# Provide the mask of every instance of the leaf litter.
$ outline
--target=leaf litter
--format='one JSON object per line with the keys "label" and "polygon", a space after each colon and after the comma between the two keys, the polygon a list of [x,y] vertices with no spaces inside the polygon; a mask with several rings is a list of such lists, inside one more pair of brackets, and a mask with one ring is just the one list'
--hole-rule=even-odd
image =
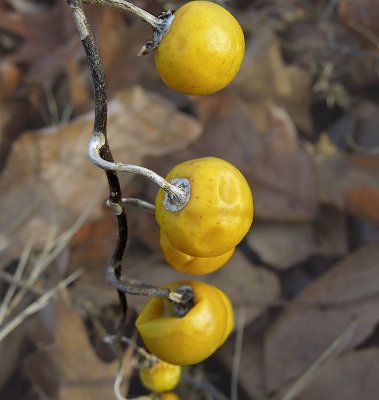
{"label": "leaf litter", "polygon": [[[235,81],[225,91],[199,99],[171,93],[158,79],[151,56],[136,58],[136,53],[150,33],[142,23],[111,8],[88,7],[89,18],[98,37],[109,88],[109,140],[116,160],[144,165],[164,175],[179,161],[211,155],[224,158],[242,170],[253,190],[255,202],[255,224],[229,263],[216,273],[202,279],[223,289],[231,297],[238,323],[233,335],[209,362],[193,369],[192,384],[178,387],[183,398],[204,399],[208,390],[216,399],[220,391],[225,398],[280,400],[292,398],[316,400],[327,398],[372,400],[377,392],[377,294],[379,168],[378,149],[378,66],[374,0],[300,3],[289,0],[261,4],[236,2],[234,10],[246,33],[246,59]],[[50,301],[44,309],[26,319],[0,343],[0,351],[7,356],[1,366],[0,398],[57,399],[112,398],[117,364],[100,359],[89,339],[91,331],[78,310],[91,303],[97,309],[117,305],[117,294],[104,280],[104,265],[112,251],[116,235],[114,221],[104,204],[107,194],[104,175],[86,159],[86,151],[93,124],[91,85],[84,54],[64,2],[44,2],[37,6],[28,0],[18,1],[22,8],[0,5],[0,127],[0,150],[2,171],[0,179],[0,246],[1,252],[0,297],[3,301],[12,281],[18,280],[11,301],[23,291],[25,296],[12,316],[17,317],[42,295],[82,267],[81,278]],[[123,266],[125,276],[158,285],[188,277],[170,269],[159,251],[159,232],[153,216],[128,208],[130,239]],[[122,184],[126,195],[153,202],[157,188],[139,178],[121,175]],[[37,238],[21,278],[12,265],[21,259],[23,250],[33,234]],[[41,269],[32,286],[27,284],[37,259],[43,254],[48,262],[53,253],[61,259]],[[352,322],[356,325],[349,340],[333,350]],[[131,311],[139,311],[146,299],[129,298]],[[132,373],[127,382],[133,395],[141,395]],[[163,3],[153,0],[146,3],[155,10],[161,10]],[[62,249],[51,238],[60,238]]]}

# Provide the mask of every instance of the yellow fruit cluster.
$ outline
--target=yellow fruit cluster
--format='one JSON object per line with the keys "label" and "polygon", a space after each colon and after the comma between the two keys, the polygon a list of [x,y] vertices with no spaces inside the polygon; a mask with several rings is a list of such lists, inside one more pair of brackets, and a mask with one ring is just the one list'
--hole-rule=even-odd
{"label": "yellow fruit cluster", "polygon": [[[178,271],[192,275],[200,275],[213,272],[225,264],[232,256],[236,247],[249,230],[253,220],[253,199],[249,185],[239,170],[226,161],[213,157],[205,157],[184,162],[174,167],[165,178],[173,184],[179,181],[186,181],[188,202],[179,208],[171,208],[166,205],[174,199],[161,189],[155,198],[155,216],[160,229],[160,245],[167,262]],[[190,286],[194,296],[193,306],[184,315],[178,315],[172,303],[164,298],[155,297],[150,299],[137,318],[136,327],[148,350],[161,360],[156,364],[141,367],[140,376],[142,383],[151,390],[162,393],[162,398],[172,390],[180,379],[180,366],[199,363],[207,358],[223,344],[230,334],[234,325],[233,308],[227,296],[219,289],[203,282],[183,280],[171,283],[163,287],[177,293],[184,286]],[[229,84],[239,70],[245,51],[244,35],[238,22],[226,9],[209,1],[191,1],[177,10],[167,34],[157,48],[155,58],[156,67],[163,81],[174,90],[192,95],[202,95],[216,92]]]}
{"label": "yellow fruit cluster", "polygon": [[161,248],[168,262],[176,269],[189,274],[197,275],[212,272],[226,263],[232,255],[235,247],[243,238],[250,228],[253,217],[253,200],[249,185],[239,170],[229,163],[221,159],[212,157],[205,157],[184,162],[173,168],[166,177],[167,182],[179,178],[186,178],[190,184],[190,198],[188,204],[178,212],[172,212],[166,209],[164,203],[165,191],[159,190],[155,203],[155,211],[156,219],[161,229]]}

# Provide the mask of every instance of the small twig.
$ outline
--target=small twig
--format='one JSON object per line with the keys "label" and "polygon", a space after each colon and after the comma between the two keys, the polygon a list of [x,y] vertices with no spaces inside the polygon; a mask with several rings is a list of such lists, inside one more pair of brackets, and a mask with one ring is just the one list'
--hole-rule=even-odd
{"label": "small twig", "polygon": [[142,9],[129,2],[125,0],[83,0],[85,3],[97,5],[107,5],[117,7],[130,12],[138,16],[152,27],[153,31],[153,35],[152,39],[145,42],[145,43],[137,55],[144,55],[149,53],[159,46],[161,41],[169,30],[174,17],[171,11],[163,12],[160,16],[156,17]]}
{"label": "small twig", "polygon": [[[119,337],[115,335],[109,335],[104,337],[103,341],[108,344],[113,345],[114,349],[118,356],[118,367],[114,382],[114,393],[117,400],[151,400],[151,396],[144,396],[132,399],[128,399],[122,395],[121,390],[121,385],[124,378],[124,358],[128,356],[131,357],[133,353],[127,352],[125,355],[120,349],[119,343],[125,343],[131,346],[130,348],[132,351],[136,351],[146,359],[157,358],[139,346],[132,340],[124,336]],[[134,361],[133,365],[129,365],[132,369],[137,363],[133,357],[131,361]],[[117,346],[114,345],[117,343]]]}
{"label": "small twig", "polygon": [[53,297],[62,289],[66,287],[73,282],[80,276],[83,271],[81,269],[76,271],[70,275],[57,285],[48,291],[43,295],[24,309],[14,318],[3,327],[0,331],[0,342],[27,318],[32,315],[44,308]]}
{"label": "small twig", "polygon": [[123,198],[122,200],[125,206],[134,206],[145,210],[154,215],[155,213],[155,206],[152,204],[145,201],[141,200],[137,198]]}
{"label": "small twig", "polygon": [[199,389],[203,392],[205,391],[209,392],[212,399],[217,400],[228,400],[228,398],[222,393],[220,389],[211,382],[205,377],[205,378],[198,379],[198,378],[193,376],[185,370],[183,373],[183,379],[188,383],[195,388]]}
{"label": "small twig", "polygon": [[124,336],[119,337],[115,335],[108,335],[103,338],[104,342],[111,345],[114,345],[114,342],[118,340],[120,342],[124,344],[130,345],[138,354],[146,360],[153,361],[153,362],[158,361],[158,358],[154,355],[146,351],[144,348],[137,345],[136,341]]}
{"label": "small twig", "polygon": [[237,330],[235,342],[235,350],[233,360],[232,374],[231,383],[231,400],[238,400],[238,381],[242,354],[243,348],[243,343],[244,329],[246,318],[246,310],[245,306],[242,306],[239,311],[238,315],[237,326]]}
{"label": "small twig", "polygon": [[122,385],[124,371],[123,366],[123,359],[121,359],[119,363],[119,365],[116,376],[114,382],[114,387],[113,385],[115,395],[117,400],[152,400],[151,396],[141,396],[134,398],[125,398],[121,392],[121,383]]}
{"label": "small twig", "polygon": [[374,47],[379,48],[379,37],[373,32],[367,28],[363,25],[353,20],[349,20],[344,23],[371,43]]}
{"label": "small twig", "polygon": [[146,284],[134,279],[127,279],[123,277],[118,278],[119,272],[113,270],[114,266],[108,266],[107,273],[108,282],[121,291],[128,294],[133,295],[153,297],[159,297],[167,299],[174,303],[181,304],[182,302],[183,295],[180,293],[172,291],[169,289]]}
{"label": "small twig", "polygon": [[[10,308],[14,309],[21,301],[27,292],[29,287],[32,287],[44,271],[48,268],[52,261],[56,259],[66,246],[73,236],[83,224],[92,210],[94,205],[98,198],[98,196],[94,196],[93,202],[86,208],[75,222],[72,227],[62,233],[58,237],[54,237],[52,232],[50,235],[52,239],[47,241],[41,253],[32,265],[32,271],[25,283],[25,287],[18,292],[12,300]],[[56,231],[55,227],[52,227],[52,231]]]}
{"label": "small twig", "polygon": [[4,297],[0,307],[0,326],[7,315],[10,313],[11,309],[9,305],[16,291],[17,286],[17,282],[21,279],[26,266],[35,241],[37,237],[33,236],[26,245],[19,260],[16,270],[14,274],[14,280],[8,289]]}
{"label": "small twig", "polygon": [[13,275],[5,271],[1,270],[0,271],[0,279],[4,280],[6,282],[16,285],[16,287],[22,288],[36,295],[41,295],[45,292],[41,289],[30,285],[25,280],[17,278]]}
{"label": "small twig", "polygon": [[[185,192],[182,188],[182,184],[175,185],[168,182],[154,172],[142,167],[129,164],[115,163],[107,139],[107,100],[105,78],[99,53],[94,37],[89,26],[80,0],[66,0],[70,9],[88,59],[94,85],[95,103],[95,116],[93,132],[88,149],[89,159],[105,171],[107,178],[110,193],[108,203],[116,216],[118,229],[118,236],[116,245],[112,255],[108,261],[106,267],[107,281],[117,288],[122,314],[121,322],[126,322],[127,302],[125,293],[139,295],[157,296],[167,298],[176,304],[186,307],[188,301],[182,303],[182,297],[189,297],[181,294],[172,292],[168,289],[142,286],[131,284],[122,280],[122,267],[121,263],[127,242],[128,236],[127,219],[121,193],[120,183],[116,171],[132,172],[142,174],[160,185],[169,195],[175,205],[184,207],[189,198],[189,192]],[[89,0],[93,4],[127,4],[130,9],[130,3],[111,0]]]}
{"label": "small twig", "polygon": [[356,325],[356,321],[352,321],[344,330],[332,343],[320,356],[307,370],[299,379],[297,379],[287,392],[280,400],[292,400],[296,398],[318,375],[322,367],[342,352],[351,342]]}
{"label": "small twig", "polygon": [[[99,52],[92,33],[87,22],[80,0],[67,0],[67,3],[72,13],[73,18],[76,24],[89,64],[91,71],[94,88],[95,102],[95,114],[93,134],[94,138],[101,134],[103,141],[101,147],[98,148],[98,155],[107,162],[113,163],[113,158],[107,140],[107,99],[105,79]],[[128,230],[127,219],[122,201],[120,184],[116,171],[106,170],[106,174],[109,188],[109,201],[113,204],[117,204],[120,211],[116,215],[118,230],[118,235],[117,242],[112,255],[107,263],[107,270],[108,272],[111,265],[114,272],[118,274],[116,278],[120,279],[121,271],[121,262],[127,242],[128,236]],[[125,323],[127,311],[127,302],[125,294],[117,287],[119,300],[122,311],[122,316],[121,321]],[[117,266],[117,268],[112,267]]]}
{"label": "small twig", "polygon": [[83,0],[84,3],[96,5],[104,5],[117,7],[132,13],[136,15],[142,19],[147,23],[153,27],[159,26],[160,22],[158,18],[144,10],[125,0]]}
{"label": "small twig", "polygon": [[106,143],[106,136],[103,134],[95,131],[88,146],[88,156],[93,163],[99,167],[107,171],[111,171],[126,172],[141,175],[155,183],[165,191],[172,197],[183,207],[188,202],[189,196],[189,192],[179,184],[175,184],[168,182],[158,174],[151,170],[137,165],[129,164],[104,160],[101,156],[100,151]]}

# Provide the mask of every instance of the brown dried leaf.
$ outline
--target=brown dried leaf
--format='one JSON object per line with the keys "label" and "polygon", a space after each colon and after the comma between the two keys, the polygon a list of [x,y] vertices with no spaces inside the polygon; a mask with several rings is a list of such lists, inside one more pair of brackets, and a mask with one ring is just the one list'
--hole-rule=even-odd
{"label": "brown dried leaf", "polygon": [[376,400],[379,392],[379,381],[377,378],[379,374],[379,350],[375,348],[370,348],[363,350],[349,353],[332,361],[321,370],[319,375],[297,398],[300,400],[316,400],[333,399],[354,400],[358,399],[371,400]]}
{"label": "brown dried leaf", "polygon": [[379,247],[377,242],[359,250],[339,263],[331,270],[315,281],[294,299],[271,327],[266,336],[265,343],[265,369],[268,391],[275,390],[303,374],[341,333],[353,319],[357,321],[350,346],[353,347],[362,342],[372,332],[378,321],[377,311],[379,304],[377,282],[379,278],[378,274],[377,261],[379,257]]}
{"label": "brown dried leaf", "polygon": [[255,201],[255,214],[257,218],[297,221],[309,220],[316,212],[315,171],[312,157],[299,140],[298,135],[290,117],[283,109],[268,102],[263,109],[266,129],[263,135],[258,133],[250,121],[247,111],[243,104],[235,98],[224,94],[200,100],[198,106],[205,126],[203,136],[190,147],[202,155],[215,155],[225,159],[234,164],[241,170],[251,185]]}
{"label": "brown dried leaf", "polygon": [[[267,398],[265,391],[264,384],[263,351],[262,339],[264,332],[267,319],[263,318],[248,325],[245,322],[245,310],[241,307],[235,312],[236,324],[236,330],[243,330],[243,342],[238,366],[239,368],[238,380],[239,386],[243,388],[248,397],[244,397],[240,390],[238,398],[245,399],[263,399]],[[237,354],[236,344],[237,345],[236,333],[226,341],[226,342],[216,353],[217,358],[232,375],[232,368],[234,367]]]}
{"label": "brown dried leaf", "polygon": [[377,210],[379,206],[379,164],[377,156],[358,156],[348,157],[337,149],[328,139],[326,135],[322,135],[316,149],[316,161],[318,170],[319,192],[319,196],[320,202],[332,205],[340,209],[345,210],[357,216],[378,222]]}
{"label": "brown dried leaf", "polygon": [[65,59],[78,59],[83,58],[83,53],[78,35],[67,6],[64,2],[56,1],[53,6],[32,14],[15,12],[7,12],[0,16],[0,28],[5,31],[19,38],[20,42],[7,56],[6,59],[11,62],[25,64],[29,66],[29,79],[35,79],[45,84],[51,83],[55,77],[57,72],[63,69],[62,65]]}
{"label": "brown dried leaf", "polygon": [[15,100],[0,102],[0,174],[4,167],[12,144],[25,129],[29,129],[34,126],[35,126],[36,118],[35,112],[30,103],[22,99]]}
{"label": "brown dried leaf", "polygon": [[348,211],[353,215],[357,216],[366,220],[370,220],[375,223],[379,225],[379,188],[375,188],[368,186],[357,186],[350,189],[346,192],[346,206]]}
{"label": "brown dried leaf", "polygon": [[23,78],[23,74],[20,69],[17,65],[6,61],[4,62],[0,62],[0,101],[3,101],[8,98],[12,96],[20,85]]}
{"label": "brown dried leaf", "polygon": [[7,382],[12,373],[17,367],[19,364],[19,359],[21,354],[24,349],[25,331],[22,329],[16,329],[12,334],[5,337],[5,339],[0,342],[0,354],[6,355],[0,364],[0,390]]}
{"label": "brown dried leaf", "polygon": [[246,324],[255,319],[274,303],[280,293],[280,285],[278,277],[273,273],[262,267],[255,265],[247,260],[247,259],[241,252],[237,250],[229,261],[225,266],[211,274],[201,277],[201,279],[222,289],[228,295],[231,300],[235,310],[239,309],[243,307],[245,310],[245,322]]}
{"label": "brown dried leaf", "polygon": [[[51,311],[42,313],[42,320],[45,330],[51,333],[52,342],[42,344],[40,339],[36,337],[36,344],[41,349],[27,361],[28,372],[32,380],[47,397],[53,397],[62,400],[87,399],[96,400],[113,398],[113,383],[117,368],[117,362],[105,363],[97,357],[90,343],[83,323],[78,312],[66,305],[61,298],[54,306],[54,312],[53,325],[51,319]],[[49,369],[50,375],[40,373],[42,365]]]}
{"label": "brown dried leaf", "polygon": [[[362,30],[371,33],[372,37],[379,36],[379,30],[377,22],[379,15],[378,0],[341,0],[338,4],[338,14],[341,21],[346,25],[353,28],[361,27]],[[353,29],[356,31],[358,29]]]}
{"label": "brown dried leaf", "polygon": [[[38,234],[39,244],[43,243],[51,226],[59,231],[70,228],[81,214],[97,204],[96,196],[106,197],[106,180],[102,171],[89,162],[86,152],[93,123],[92,114],[74,121],[65,127],[25,134],[13,147],[8,164],[2,175],[0,182],[0,207],[5,210],[0,217],[1,237],[0,248],[3,252],[1,263],[5,263],[14,257],[18,257],[27,239],[34,234]],[[201,129],[198,123],[192,118],[177,111],[172,103],[155,94],[144,92],[139,86],[122,93],[109,104],[109,140],[116,161],[141,164],[144,154],[166,154],[181,148],[199,136]],[[131,178],[131,174],[121,174],[122,181],[125,185]],[[99,216],[99,210],[92,209],[91,219]],[[33,215],[31,219],[25,216],[26,222],[21,218],[28,213]],[[21,225],[23,229],[14,234]]]}
{"label": "brown dried leaf", "polygon": [[253,38],[248,44],[244,61],[239,72],[236,77],[233,86],[240,95],[248,101],[255,103],[267,101],[276,101],[280,106],[284,107],[293,120],[296,126],[303,132],[309,134],[313,133],[313,125],[310,112],[311,104],[311,77],[310,72],[295,65],[286,65],[283,59],[282,54],[281,43],[271,27],[267,26],[261,26],[254,34]]}
{"label": "brown dried leaf", "polygon": [[[266,104],[265,113],[267,131],[263,134],[257,132],[249,117],[248,110],[242,102],[228,92],[224,92],[196,99],[201,119],[204,125],[204,134],[183,151],[173,154],[169,157],[147,160],[150,166],[164,175],[175,165],[186,160],[199,157],[212,156],[222,158],[239,168],[246,178],[252,189],[255,201],[255,217],[281,221],[306,221],[312,219],[316,212],[317,207],[315,173],[313,157],[300,141],[291,120],[284,110],[272,104]],[[147,198],[154,198],[155,194],[149,192]]]}
{"label": "brown dried leaf", "polygon": [[344,256],[347,252],[347,242],[346,223],[345,216],[337,210],[330,208],[323,208],[317,215],[316,219],[312,222],[296,223],[255,222],[253,227],[247,237],[247,241],[250,248],[254,250],[261,258],[265,262],[274,267],[280,269],[286,269],[315,255],[320,255],[332,257]]}

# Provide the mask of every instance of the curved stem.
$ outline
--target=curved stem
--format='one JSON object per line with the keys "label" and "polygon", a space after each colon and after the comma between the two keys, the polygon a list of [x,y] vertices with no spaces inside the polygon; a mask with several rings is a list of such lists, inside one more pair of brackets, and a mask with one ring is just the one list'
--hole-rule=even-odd
{"label": "curved stem", "polygon": [[157,48],[161,41],[168,32],[174,17],[171,11],[164,12],[158,17],[156,17],[142,9],[129,2],[125,0],[83,0],[84,4],[85,3],[96,5],[105,5],[117,7],[130,12],[136,15],[151,26],[153,30],[153,35],[152,39],[145,42],[145,43],[137,55],[144,55],[149,53],[156,48]]}
{"label": "curved stem", "polygon": [[132,206],[140,208],[148,212],[153,215],[155,214],[155,205],[137,198],[123,198],[122,201],[125,206]]}
{"label": "curved stem", "polygon": [[185,190],[167,181],[155,172],[143,167],[137,165],[121,163],[122,162],[112,162],[105,160],[101,157],[100,152],[106,142],[106,136],[100,132],[94,132],[89,144],[88,151],[88,155],[91,161],[104,170],[134,173],[141,175],[154,182],[171,196],[177,199],[178,204],[185,205],[188,200],[188,195]]}
{"label": "curved stem", "polygon": [[105,78],[97,46],[88,24],[82,8],[81,0],[66,0],[80,35],[81,40],[87,56],[91,71],[94,86],[95,100],[95,116],[93,133],[89,148],[89,157],[95,164],[104,169],[107,177],[109,189],[109,197],[108,202],[116,215],[118,230],[117,242],[112,255],[109,259],[106,266],[107,280],[117,289],[122,310],[122,322],[126,322],[127,302],[125,293],[140,295],[164,297],[181,306],[185,307],[188,301],[181,293],[172,292],[168,289],[154,287],[141,284],[135,281],[123,281],[121,277],[122,269],[121,263],[124,253],[128,238],[128,228],[126,215],[121,193],[120,183],[116,171],[123,171],[141,173],[160,185],[164,189],[174,197],[181,199],[183,195],[182,191],[164,180],[162,177],[145,168],[128,164],[115,163],[107,139],[107,102]]}
{"label": "curved stem", "polygon": [[123,0],[83,0],[84,3],[96,5],[105,5],[117,7],[123,9],[132,13],[139,17],[154,28],[158,27],[160,24],[160,19],[144,10],[127,1]]}
{"label": "curved stem", "polygon": [[[171,301],[176,304],[181,304],[182,302],[183,294],[172,291],[170,289],[157,287],[158,286],[148,285],[137,280],[131,279],[121,278],[121,265],[107,265],[107,281],[121,292],[134,295],[153,297],[159,297],[167,299]],[[187,300],[184,302],[187,303]]]}
{"label": "curved stem", "polygon": [[[87,56],[91,71],[94,86],[95,102],[95,111],[94,128],[93,132],[101,132],[104,139],[103,145],[99,151],[99,155],[108,162],[113,162],[113,158],[107,140],[107,100],[105,78],[97,46],[89,27],[84,13],[82,9],[82,5],[80,0],[66,0],[70,9],[80,35],[81,40]],[[114,279],[120,279],[121,275],[121,261],[124,253],[128,238],[128,229],[127,220],[122,200],[120,184],[116,171],[106,170],[106,174],[109,188],[109,201],[113,204],[117,204],[120,210],[119,214],[116,214],[118,230],[118,235],[117,242],[112,255],[107,262],[107,270],[109,270],[109,266],[119,266],[114,271],[118,274]],[[124,322],[126,318],[127,308],[127,300],[124,292],[117,288],[122,312],[122,321]]]}
{"label": "curved stem", "polygon": [[103,342],[113,346],[116,342],[120,342],[127,345],[132,347],[140,356],[149,361],[151,360],[154,361],[159,359],[154,355],[145,350],[144,348],[139,346],[136,342],[136,341],[131,339],[131,338],[124,336],[119,337],[115,335],[108,335],[103,338]]}

